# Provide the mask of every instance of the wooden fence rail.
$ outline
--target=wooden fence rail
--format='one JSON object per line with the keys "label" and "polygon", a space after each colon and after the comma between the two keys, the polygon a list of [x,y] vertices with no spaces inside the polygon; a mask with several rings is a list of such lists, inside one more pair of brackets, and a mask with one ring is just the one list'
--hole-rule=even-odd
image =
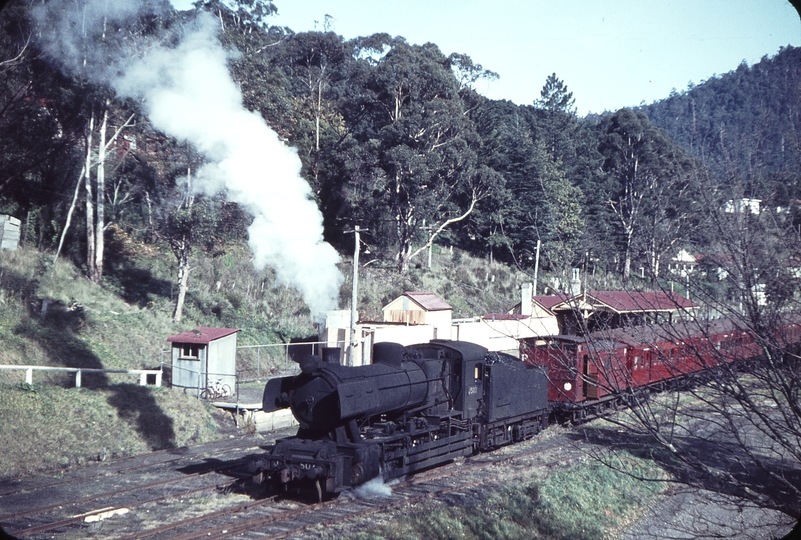
{"label": "wooden fence rail", "polygon": [[53,367],[43,366],[15,365],[0,365],[0,369],[5,370],[25,370],[25,383],[32,384],[33,375],[33,371],[53,371],[72,372],[76,373],[76,388],[81,388],[81,383],[82,373],[122,373],[135,375],[139,375],[140,379],[139,384],[143,386],[147,385],[147,375],[155,375],[155,386],[161,387],[162,383],[162,370],[136,370],[114,369],[86,368]]}

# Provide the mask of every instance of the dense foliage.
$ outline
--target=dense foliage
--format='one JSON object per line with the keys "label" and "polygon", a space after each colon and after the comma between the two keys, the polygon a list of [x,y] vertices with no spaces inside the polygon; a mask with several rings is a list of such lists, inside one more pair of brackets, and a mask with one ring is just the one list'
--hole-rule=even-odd
{"label": "dense foliage", "polygon": [[[530,273],[539,259],[540,271],[551,274],[553,287],[564,287],[571,268],[582,267],[617,283],[627,283],[634,274],[658,280],[679,248],[702,254],[713,244],[704,227],[705,213],[738,196],[756,197],[775,206],[792,207],[801,198],[798,94],[800,78],[797,49],[789,47],[751,67],[745,65],[649,106],[583,119],[576,116],[568,86],[553,73],[530,106],[489,100],[472,90],[477,79],[498,77],[461,54],[444,55],[433,42],[418,46],[380,33],[347,41],[330,31],[297,33],[269,25],[274,3],[253,0],[232,5],[209,0],[198,3],[197,11],[177,14],[165,5],[159,23],[145,19],[135,28],[117,30],[146,35],[180,24],[206,9],[219,21],[219,39],[231,50],[230,67],[248,109],[258,112],[288,145],[295,147],[324,219],[325,238],[344,254],[353,251],[351,227],[361,226],[370,255],[404,273],[420,252],[432,243],[461,247],[479,256],[509,262]],[[107,117],[109,136],[132,116],[136,120],[120,131],[104,158],[105,177],[97,203],[101,231],[113,226],[142,241],[176,247],[176,211],[186,203],[191,174],[203,161],[193,149],[153,130],[138,101],[115,98],[113,90],[62,73],[38,50],[24,2],[11,2],[2,13],[0,41],[0,211],[23,219],[23,241],[40,249],[60,252],[85,265],[87,249],[93,249],[92,222],[80,214],[95,211],[89,203],[82,207],[85,166],[96,156],[101,117]],[[249,217],[218,201],[208,206],[210,226],[191,246],[219,252],[227,241],[241,241]],[[96,246],[113,259],[114,244]],[[225,234],[212,230],[227,223]]]}

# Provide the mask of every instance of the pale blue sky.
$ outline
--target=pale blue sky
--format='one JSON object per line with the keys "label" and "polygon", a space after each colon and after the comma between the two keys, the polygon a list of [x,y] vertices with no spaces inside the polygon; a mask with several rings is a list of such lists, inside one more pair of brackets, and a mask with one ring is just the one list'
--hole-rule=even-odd
{"label": "pale blue sky", "polygon": [[[297,31],[323,30],[327,14],[331,30],[347,38],[382,32],[403,36],[411,43],[435,42],[446,55],[458,51],[500,75],[500,80],[476,88],[491,99],[507,99],[519,104],[530,104],[537,98],[547,76],[555,72],[573,92],[579,114],[617,109],[667,97],[672,89],[685,90],[689,81],[698,82],[734,69],[744,60],[751,66],[765,55],[774,56],[781,45],[801,46],[801,19],[787,0],[682,0],[657,2],[646,0],[482,0],[273,0],[279,13],[271,22]],[[171,0],[180,9],[191,7],[191,0]]]}

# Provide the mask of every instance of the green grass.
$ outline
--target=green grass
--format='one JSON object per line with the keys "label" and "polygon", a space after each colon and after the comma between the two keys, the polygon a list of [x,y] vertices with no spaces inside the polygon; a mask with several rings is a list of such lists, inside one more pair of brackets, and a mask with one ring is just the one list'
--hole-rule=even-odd
{"label": "green grass", "polygon": [[523,478],[509,487],[488,488],[482,500],[466,505],[448,506],[438,503],[419,505],[375,528],[355,535],[358,540],[402,540],[433,539],[488,540],[517,540],[543,538],[555,540],[594,540],[613,537],[628,524],[666,487],[663,482],[645,482],[634,479],[634,475],[665,479],[665,474],[650,461],[639,459],[626,454],[616,456],[618,471],[592,460],[555,471],[540,479]]}
{"label": "green grass", "polygon": [[133,455],[149,451],[211,441],[219,437],[214,412],[205,404],[178,391],[134,384],[115,384],[99,389],[67,389],[52,385],[30,385],[23,383],[12,385],[0,385],[0,445],[3,449],[3,458],[0,462],[0,479],[26,473]]}

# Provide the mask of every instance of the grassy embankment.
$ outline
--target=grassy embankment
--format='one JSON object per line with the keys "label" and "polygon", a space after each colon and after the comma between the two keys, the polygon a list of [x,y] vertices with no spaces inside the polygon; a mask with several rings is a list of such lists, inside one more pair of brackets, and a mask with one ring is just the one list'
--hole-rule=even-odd
{"label": "grassy embankment", "polygon": [[[216,424],[222,417],[202,402],[169,389],[138,386],[138,376],[115,374],[83,374],[82,389],[74,388],[75,374],[34,371],[33,385],[25,384],[23,371],[0,371],[0,445],[4,454],[0,464],[0,479],[38,470],[55,469],[83,463],[212,440],[221,437]],[[154,294],[152,300],[145,292],[139,300],[126,301],[160,279],[140,268],[138,281],[121,273],[111,276],[102,288],[90,283],[74,265],[64,261],[52,265],[52,256],[31,250],[0,253],[0,364],[7,364],[117,369],[159,368],[168,335],[188,327],[171,323],[168,302]],[[143,263],[158,263],[143,256]]]}
{"label": "grassy embankment", "polygon": [[666,484],[658,481],[640,481],[634,477],[665,478],[665,473],[651,462],[625,454],[615,456],[617,471],[593,459],[552,471],[523,474],[505,486],[486,487],[481,498],[454,505],[434,501],[403,510],[387,520],[353,536],[356,540],[412,540],[428,538],[470,540],[509,540],[546,538],[550,540],[573,540],[615,538],[641,514],[666,488]]}

